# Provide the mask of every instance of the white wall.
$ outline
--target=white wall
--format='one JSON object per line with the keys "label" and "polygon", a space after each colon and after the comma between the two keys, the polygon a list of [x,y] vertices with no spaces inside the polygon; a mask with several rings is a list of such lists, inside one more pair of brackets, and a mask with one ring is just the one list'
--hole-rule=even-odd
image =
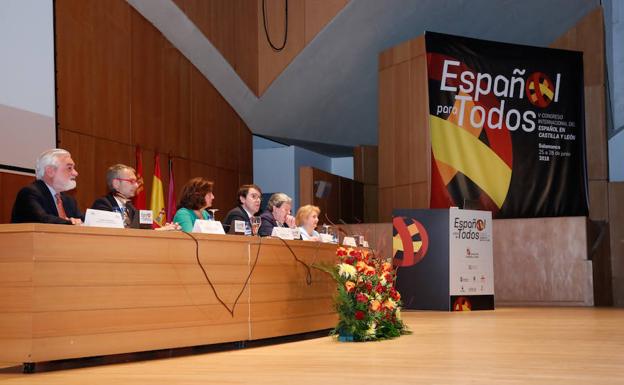
{"label": "white wall", "polygon": [[264,192],[283,192],[293,198],[293,213],[299,206],[299,168],[303,166],[310,166],[334,174],[353,179],[353,158],[349,157],[343,158],[333,158],[295,146],[287,146],[265,139],[254,136],[253,143],[253,155],[254,183],[260,186]]}
{"label": "white wall", "polygon": [[354,166],[353,157],[344,157],[340,158],[331,158],[331,173],[337,175],[350,179],[354,179]]}
{"label": "white wall", "polygon": [[[605,16],[605,45],[606,51],[610,98],[611,104],[609,113],[612,114],[612,129],[616,130],[621,129],[624,125],[624,1],[620,0],[603,0]],[[609,179],[612,181],[624,181],[624,131],[620,131],[619,133],[609,139]]]}
{"label": "white wall", "polygon": [[254,183],[258,185],[264,193],[279,192],[283,192],[294,198],[296,181],[293,167],[294,161],[294,147],[290,147],[255,149],[253,151],[253,161]]}
{"label": "white wall", "polygon": [[624,181],[624,131],[620,131],[620,132],[610,139],[608,144],[609,158],[609,181]]}

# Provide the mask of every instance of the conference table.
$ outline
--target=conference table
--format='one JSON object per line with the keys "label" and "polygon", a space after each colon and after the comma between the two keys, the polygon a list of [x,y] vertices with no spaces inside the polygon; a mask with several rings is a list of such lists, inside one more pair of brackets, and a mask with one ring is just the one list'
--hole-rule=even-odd
{"label": "conference table", "polygon": [[53,360],[262,339],[328,329],[335,326],[337,319],[332,300],[336,285],[328,275],[312,267],[314,263],[336,263],[335,245],[310,242],[230,235],[191,234],[177,232],[40,224],[0,224],[0,362],[30,363]]}

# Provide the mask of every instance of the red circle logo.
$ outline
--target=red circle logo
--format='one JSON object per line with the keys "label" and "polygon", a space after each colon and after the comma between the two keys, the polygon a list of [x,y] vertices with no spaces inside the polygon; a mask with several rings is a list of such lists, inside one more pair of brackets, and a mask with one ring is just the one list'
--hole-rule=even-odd
{"label": "red circle logo", "polygon": [[421,223],[413,218],[405,217],[393,217],[393,262],[395,266],[411,266],[420,262],[425,256],[427,252],[429,240],[427,231]]}
{"label": "red circle logo", "polygon": [[551,80],[547,75],[541,72],[535,72],[529,76],[526,82],[525,91],[530,103],[538,107],[543,108],[547,107],[551,103],[554,98],[555,91],[553,82]]}

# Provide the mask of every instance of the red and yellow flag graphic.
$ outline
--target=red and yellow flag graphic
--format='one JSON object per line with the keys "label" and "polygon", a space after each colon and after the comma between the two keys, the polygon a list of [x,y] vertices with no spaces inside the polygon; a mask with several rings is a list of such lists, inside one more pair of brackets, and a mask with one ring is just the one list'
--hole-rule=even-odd
{"label": "red and yellow flag graphic", "polygon": [[160,165],[160,157],[157,151],[154,160],[154,172],[152,189],[151,193],[150,208],[153,214],[153,227],[162,227],[165,223],[165,207],[163,187]]}

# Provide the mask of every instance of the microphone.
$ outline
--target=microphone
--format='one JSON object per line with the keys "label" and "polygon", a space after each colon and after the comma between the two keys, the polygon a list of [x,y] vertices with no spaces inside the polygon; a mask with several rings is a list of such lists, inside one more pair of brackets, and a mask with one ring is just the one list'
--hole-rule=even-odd
{"label": "microphone", "polygon": [[[333,222],[330,220],[327,214],[328,213],[324,213],[325,218],[330,224],[331,225],[340,231],[343,235],[348,236],[348,235],[345,230],[338,226]],[[343,224],[347,224],[343,221]],[[341,220],[340,218],[339,221],[341,221]]]}

